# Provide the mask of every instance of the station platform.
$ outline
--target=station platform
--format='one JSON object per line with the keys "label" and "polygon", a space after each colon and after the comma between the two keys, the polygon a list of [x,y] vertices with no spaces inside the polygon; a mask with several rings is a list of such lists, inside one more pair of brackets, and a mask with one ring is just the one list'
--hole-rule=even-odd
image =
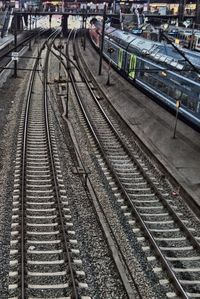
{"label": "station platform", "polygon": [[102,75],[98,76],[99,56],[88,41],[84,55],[91,71],[100,85],[104,93],[108,98],[110,102],[132,130],[142,142],[154,155],[171,175],[173,177],[177,187],[173,194],[183,194],[195,211],[199,210],[198,215],[200,215],[200,133],[191,128],[186,124],[179,120],[177,124],[176,138],[173,138],[175,120],[175,116],[153,101],[143,94],[113,70],[111,70],[110,80],[111,86],[106,85],[108,73],[108,64],[103,60],[102,69]]}
{"label": "station platform", "polygon": [[1,38],[0,36],[0,50],[7,46],[7,44],[8,44],[14,40],[14,36],[11,34],[6,35],[8,36]]}

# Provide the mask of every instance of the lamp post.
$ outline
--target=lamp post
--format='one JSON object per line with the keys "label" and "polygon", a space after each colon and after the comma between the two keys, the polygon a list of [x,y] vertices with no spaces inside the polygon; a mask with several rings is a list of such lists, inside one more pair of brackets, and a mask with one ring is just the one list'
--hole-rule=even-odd
{"label": "lamp post", "polygon": [[106,13],[106,5],[104,5],[103,21],[102,32],[101,40],[100,55],[99,66],[99,70],[98,75],[101,75],[102,64],[103,52],[104,36],[105,29]]}
{"label": "lamp post", "polygon": [[109,58],[108,71],[108,75],[106,85],[109,86],[110,86],[110,75],[111,61],[111,56],[114,51],[115,50],[111,47],[109,47],[107,51],[109,54]]}
{"label": "lamp post", "polygon": [[184,15],[186,3],[186,0],[179,0],[179,6],[178,13],[179,23],[182,23],[184,19]]}
{"label": "lamp post", "polygon": [[[31,27],[32,23],[31,25],[32,20],[31,16],[31,12],[30,11],[29,18],[29,29],[31,32],[32,29],[32,25]],[[30,38],[29,45],[29,51],[31,51],[32,50],[31,45],[31,40]]]}
{"label": "lamp post", "polygon": [[70,117],[69,116],[69,78],[70,80],[69,73],[69,68],[67,68],[67,91],[66,106],[66,118]]}
{"label": "lamp post", "polygon": [[196,6],[195,19],[195,23],[197,23],[198,25],[200,18],[200,0],[197,0],[196,2]]}
{"label": "lamp post", "polygon": [[[14,18],[14,42],[15,52],[17,52],[17,16],[15,13]],[[17,60],[14,60],[14,77],[17,78]]]}
{"label": "lamp post", "polygon": [[61,61],[62,57],[61,59],[61,53],[64,46],[63,45],[61,40],[61,36],[60,35],[60,39],[58,47],[59,51],[59,79],[58,79],[60,83],[62,77],[61,74]]}
{"label": "lamp post", "polygon": [[176,103],[176,115],[174,128],[173,137],[171,138],[175,139],[176,137],[176,133],[177,123],[178,117],[179,109],[181,105],[181,101],[177,100]]}
{"label": "lamp post", "polygon": [[66,118],[70,117],[69,116],[69,84],[70,76],[69,74],[70,70],[70,66],[68,56],[67,58],[67,91],[66,106]]}

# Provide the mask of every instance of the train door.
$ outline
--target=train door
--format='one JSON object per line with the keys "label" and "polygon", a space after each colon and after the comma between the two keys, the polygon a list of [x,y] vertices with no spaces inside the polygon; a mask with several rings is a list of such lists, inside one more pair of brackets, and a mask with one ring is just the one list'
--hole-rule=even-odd
{"label": "train door", "polygon": [[136,70],[135,72],[136,64],[136,56],[133,54],[130,55],[129,68],[129,73],[128,73],[130,78],[134,79],[135,77]]}
{"label": "train door", "polygon": [[118,54],[118,68],[121,69],[122,68],[123,56],[123,50],[120,48],[119,47]]}
{"label": "train door", "polygon": [[199,98],[197,104],[197,112],[199,115],[199,119],[200,117],[200,95],[199,93]]}
{"label": "train door", "polygon": [[196,39],[195,44],[195,48],[194,46],[195,50],[200,51],[200,35],[196,35],[195,38]]}

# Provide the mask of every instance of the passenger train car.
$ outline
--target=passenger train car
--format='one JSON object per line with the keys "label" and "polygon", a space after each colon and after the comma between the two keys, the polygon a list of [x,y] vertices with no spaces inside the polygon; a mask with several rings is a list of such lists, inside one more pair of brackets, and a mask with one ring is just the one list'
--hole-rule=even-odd
{"label": "passenger train car", "polygon": [[196,51],[200,51],[200,31],[198,30],[178,28],[173,28],[173,27],[168,30],[168,34],[171,38],[174,41],[178,41],[180,45],[187,48],[192,49]]}
{"label": "passenger train car", "polygon": [[[170,45],[152,41],[112,27],[107,27],[105,31],[103,51],[104,56],[109,60],[116,69],[132,82],[146,91],[171,108],[176,109],[177,102],[182,104],[179,111],[185,118],[200,128],[200,54],[192,52],[188,50],[184,50],[184,54],[192,64],[188,63],[180,53]],[[90,32],[90,36],[97,48],[100,46],[101,34],[100,26],[98,20],[93,20]]]}

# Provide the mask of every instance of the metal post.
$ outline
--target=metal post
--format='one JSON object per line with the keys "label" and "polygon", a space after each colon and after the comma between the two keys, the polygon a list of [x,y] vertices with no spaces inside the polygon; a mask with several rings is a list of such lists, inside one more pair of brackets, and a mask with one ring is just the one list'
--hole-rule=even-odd
{"label": "metal post", "polygon": [[113,5],[113,9],[112,13],[116,14],[116,0],[114,0]]}
{"label": "metal post", "polygon": [[195,26],[195,21],[193,20],[192,28],[192,32],[190,42],[189,48],[192,49],[193,49],[194,42],[195,38],[194,30]]}
{"label": "metal post", "polygon": [[[17,16],[15,13],[14,18],[15,29],[14,32],[14,44],[15,52],[17,52]],[[17,78],[17,60],[14,60],[14,78]]]}
{"label": "metal post", "polygon": [[82,31],[84,28],[84,19],[85,15],[83,10],[82,21]]}
{"label": "metal post", "polygon": [[181,23],[182,23],[184,19],[184,14],[186,2],[186,0],[179,0],[179,12],[178,10],[179,16],[179,26],[180,24]]}
{"label": "metal post", "polygon": [[65,36],[66,37],[68,33],[68,16],[64,14],[62,17],[62,30],[63,36]]}
{"label": "metal post", "polygon": [[82,27],[81,40],[81,46],[84,47],[84,14],[83,12],[82,19]]}
{"label": "metal post", "polygon": [[106,85],[109,86],[110,86],[110,73],[111,59],[111,55],[110,55],[108,69],[108,75]]}
{"label": "metal post", "polygon": [[176,134],[177,124],[178,116],[180,105],[180,101],[177,101],[176,108],[176,113],[175,122],[173,136],[172,138],[175,139],[176,138]]}
{"label": "metal post", "polygon": [[102,34],[101,46],[100,50],[100,54],[99,67],[99,73],[97,74],[101,75],[102,65],[103,52],[104,38],[105,29],[106,13],[106,5],[104,5],[103,21]]}
{"label": "metal post", "polygon": [[200,23],[200,0],[197,0],[196,3],[196,8],[195,19],[195,23],[198,24]]}
{"label": "metal post", "polygon": [[61,43],[61,36],[60,34],[59,48],[59,79],[58,79],[60,83],[62,77],[61,76],[61,46],[62,48]]}
{"label": "metal post", "polygon": [[[29,18],[30,18],[29,21],[29,29],[31,32],[32,27],[31,29],[32,26],[31,25],[31,18],[32,20],[31,15],[30,13]],[[30,38],[29,45],[29,50],[31,51],[32,50],[31,45],[31,40]]]}
{"label": "metal post", "polygon": [[84,18],[83,29],[84,27],[84,39],[83,48],[85,52],[86,44],[86,29],[87,15],[87,11],[86,9],[86,14]]}
{"label": "metal post", "polygon": [[67,92],[66,107],[66,118],[70,117],[69,116],[69,78],[70,80],[69,73],[69,61],[67,56]]}
{"label": "metal post", "polygon": [[111,47],[109,47],[107,51],[109,53],[109,57],[108,72],[108,76],[106,84],[108,86],[110,86],[110,76],[111,62],[111,56],[114,51],[115,50]]}
{"label": "metal post", "polygon": [[59,62],[59,78],[58,79],[60,83],[62,77],[61,76],[61,60],[60,62],[61,56],[61,51],[60,49]]}
{"label": "metal post", "polygon": [[149,14],[150,10],[150,0],[148,0],[147,3],[147,11]]}
{"label": "metal post", "polygon": [[66,107],[66,118],[68,118],[69,114],[69,106],[68,108],[69,102],[69,75],[68,73],[67,82],[67,92]]}
{"label": "metal post", "polygon": [[162,42],[162,35],[163,31],[160,27],[159,29],[158,33],[159,31],[158,37],[158,41],[161,42]]}
{"label": "metal post", "polygon": [[52,15],[49,15],[49,27],[51,30],[51,27]]}

